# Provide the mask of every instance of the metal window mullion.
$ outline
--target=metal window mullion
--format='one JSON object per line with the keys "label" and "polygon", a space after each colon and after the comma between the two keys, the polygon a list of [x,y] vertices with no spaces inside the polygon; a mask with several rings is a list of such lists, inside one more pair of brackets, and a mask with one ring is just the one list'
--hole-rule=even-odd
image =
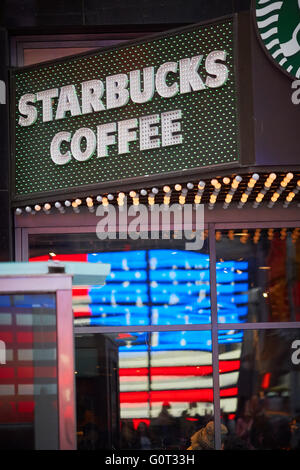
{"label": "metal window mullion", "polygon": [[216,230],[229,230],[248,229],[250,230],[258,228],[264,229],[275,228],[295,228],[299,227],[299,221],[295,220],[287,220],[281,221],[261,221],[257,222],[251,221],[247,222],[243,221],[239,222],[224,222],[222,221],[216,222],[215,227]]}
{"label": "metal window mullion", "polygon": [[218,330],[254,330],[277,329],[296,329],[300,328],[300,322],[262,322],[260,323],[231,323],[233,324],[228,323],[224,324],[220,323],[218,325]]}
{"label": "metal window mullion", "polygon": [[218,338],[218,322],[217,299],[216,276],[216,252],[215,229],[214,224],[209,224],[209,257],[210,261],[209,265],[210,267],[210,290],[211,312],[212,355],[213,381],[213,392],[214,414],[215,436],[215,450],[221,450],[221,438],[220,429],[221,425],[220,404],[220,393],[219,370]]}
{"label": "metal window mullion", "polygon": [[22,238],[21,242],[21,246],[22,254],[21,252],[22,260],[20,261],[28,261],[29,259],[29,239],[28,230],[25,228],[23,228],[21,238]]}
{"label": "metal window mullion", "polygon": [[107,333],[146,332],[158,332],[181,331],[204,331],[211,330],[211,324],[188,325],[184,324],[180,324],[178,325],[152,325],[142,326],[140,325],[122,326],[74,326],[74,335],[90,334]]}

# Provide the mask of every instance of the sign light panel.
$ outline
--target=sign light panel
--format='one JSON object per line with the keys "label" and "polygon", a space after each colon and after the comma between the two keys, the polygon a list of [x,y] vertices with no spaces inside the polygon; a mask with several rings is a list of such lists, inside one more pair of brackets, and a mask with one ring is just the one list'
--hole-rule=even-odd
{"label": "sign light panel", "polygon": [[239,161],[236,115],[237,98],[234,71],[234,20],[227,19],[212,24],[200,25],[141,42],[70,58],[55,62],[13,71],[13,83],[15,92],[14,135],[14,196],[16,200],[29,198],[34,195],[65,193],[79,187],[86,189],[109,186],[113,182],[126,182],[158,175],[176,175],[177,172]]}

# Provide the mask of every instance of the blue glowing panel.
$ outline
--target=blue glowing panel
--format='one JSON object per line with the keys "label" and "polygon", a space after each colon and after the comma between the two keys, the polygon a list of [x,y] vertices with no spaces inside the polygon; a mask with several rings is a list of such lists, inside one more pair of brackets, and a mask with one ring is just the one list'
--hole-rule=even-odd
{"label": "blue glowing panel", "polygon": [[[211,320],[210,287],[209,280],[209,256],[205,254],[180,250],[157,249],[120,252],[93,253],[87,255],[88,262],[102,262],[111,264],[111,272],[104,287],[90,287],[86,299],[79,299],[75,306],[75,322],[79,324],[102,325],[140,325],[209,324]],[[217,263],[218,316],[221,323],[232,322],[239,323],[245,321],[248,313],[248,263],[244,261],[226,261]],[[233,336],[230,341],[234,340],[239,336]]]}

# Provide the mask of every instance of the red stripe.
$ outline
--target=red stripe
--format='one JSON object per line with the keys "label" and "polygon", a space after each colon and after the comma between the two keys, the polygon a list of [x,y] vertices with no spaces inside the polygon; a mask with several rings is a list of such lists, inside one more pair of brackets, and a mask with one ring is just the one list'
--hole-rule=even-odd
{"label": "red stripe", "polygon": [[56,343],[57,336],[56,335],[56,331],[51,331],[53,332],[38,332],[34,333],[34,338],[35,342],[42,343]]}
{"label": "red stripe", "polygon": [[[213,389],[190,390],[186,390],[174,390],[154,391],[148,392],[124,392],[120,393],[120,403],[134,403],[159,402],[163,401],[172,402],[213,402]],[[224,389],[220,391],[220,397],[229,397],[237,395],[238,389],[235,387],[228,389]]]}
{"label": "red stripe", "polygon": [[10,332],[1,332],[0,335],[0,340],[4,341],[6,343],[12,343],[13,339],[12,333]]}
{"label": "red stripe", "polygon": [[73,288],[72,291],[72,296],[77,297],[77,296],[81,296],[88,297],[89,291],[89,289],[79,289]]}
{"label": "red stripe", "polygon": [[148,428],[150,425],[150,420],[148,419],[135,419],[135,418],[131,421],[133,421],[133,425],[135,430],[137,430],[138,427],[140,423],[143,423],[147,425]]}
{"label": "red stripe", "polygon": [[[76,261],[87,262],[88,256],[87,254],[59,254],[52,258],[53,260],[62,261]],[[51,258],[49,255],[47,255],[42,256],[29,258],[30,263],[31,262],[42,261],[47,261]]]}
{"label": "red stripe", "polygon": [[[150,369],[150,373],[152,377],[155,376],[204,376],[212,374],[212,366],[185,366],[179,367],[154,367]],[[119,376],[148,376],[149,372],[149,368],[123,368],[119,370]],[[220,361],[219,366],[220,373],[230,372],[232,371],[239,370],[240,366],[240,361]]]}
{"label": "red stripe", "polygon": [[33,333],[31,332],[20,332],[22,333],[17,333],[17,339],[18,343],[33,343]]}
{"label": "red stripe", "polygon": [[2,366],[0,368],[0,379],[2,382],[2,379],[10,379],[14,378],[14,368],[10,367]]}
{"label": "red stripe", "polygon": [[77,311],[75,312],[74,313],[74,317],[76,318],[83,317],[87,317],[91,316],[91,312],[90,311],[86,312],[83,312]]}
{"label": "red stripe", "polygon": [[56,376],[56,367],[26,367],[22,366],[24,367],[18,367],[18,377],[23,379],[26,378],[55,378]]}
{"label": "red stripe", "polygon": [[29,258],[29,262],[34,262],[47,261],[51,258],[50,257],[49,255],[44,255],[42,256],[41,256]]}
{"label": "red stripe", "polygon": [[34,376],[34,368],[32,367],[18,367],[17,372],[18,377],[24,379],[24,378],[28,378],[32,379]]}
{"label": "red stripe", "polygon": [[34,409],[34,402],[32,401],[30,402],[19,402],[18,405],[18,411],[21,413],[33,413]]}

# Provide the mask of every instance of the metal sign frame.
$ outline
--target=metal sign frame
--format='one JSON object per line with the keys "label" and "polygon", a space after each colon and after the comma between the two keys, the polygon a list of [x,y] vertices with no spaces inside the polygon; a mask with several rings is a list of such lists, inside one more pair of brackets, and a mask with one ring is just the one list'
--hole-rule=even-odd
{"label": "metal sign frame", "polygon": [[63,274],[35,275],[25,276],[21,274],[9,276],[0,275],[0,294],[15,294],[54,293],[56,300],[57,363],[58,415],[58,441],[60,450],[75,450],[77,445],[76,442],[76,422],[75,399],[75,377],[74,372],[75,368],[72,301],[72,276]]}
{"label": "metal sign frame", "polygon": [[[11,69],[10,82],[12,92],[11,107],[11,195],[12,205],[25,204],[47,201],[51,202],[66,197],[83,197],[93,195],[100,191],[109,192],[113,186],[115,190],[124,190],[132,188],[138,189],[144,187],[148,187],[155,182],[157,184],[165,182],[166,178],[171,182],[176,182],[179,178],[208,173],[215,169],[220,170],[237,168],[254,163],[254,140],[251,84],[252,86],[251,67],[250,30],[249,16],[242,14],[237,14],[221,17],[209,22],[203,22],[190,26],[177,29],[173,29],[162,34],[152,34],[139,40],[127,41],[122,45],[95,50],[49,62],[18,68]],[[176,34],[193,31],[202,26],[216,25],[229,20],[233,21],[234,70],[236,102],[236,117],[235,115],[239,161],[206,166],[183,170],[167,172],[146,176],[131,177],[131,178],[100,183],[54,190],[41,193],[31,193],[27,195],[16,195],[15,191],[16,175],[15,177],[16,161],[15,149],[16,145],[14,131],[16,112],[16,97],[14,91],[14,77],[16,72],[39,69],[53,64],[64,63],[83,57],[87,57],[99,53],[121,49],[119,48],[133,46],[160,39],[167,38]]]}

